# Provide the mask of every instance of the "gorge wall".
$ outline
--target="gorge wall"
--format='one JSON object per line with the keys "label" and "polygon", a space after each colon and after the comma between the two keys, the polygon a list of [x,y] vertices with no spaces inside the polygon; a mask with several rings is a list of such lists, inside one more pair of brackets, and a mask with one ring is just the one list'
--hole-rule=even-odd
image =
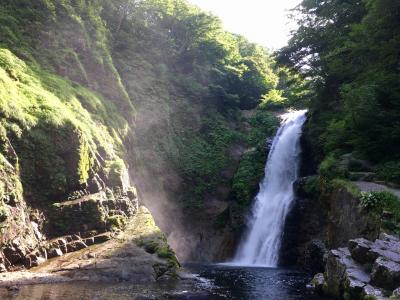
{"label": "gorge wall", "polygon": [[148,207],[180,258],[186,260],[210,260],[223,259],[231,255],[236,241],[244,225],[244,217],[263,175],[266,153],[266,137],[273,135],[278,124],[276,116],[258,105],[263,97],[267,100],[276,95],[285,93],[285,85],[277,67],[268,51],[242,38],[223,31],[219,20],[182,1],[55,1],[47,0],[33,1],[3,1],[0,5],[0,147],[1,247],[3,255],[2,271],[16,266],[36,264],[48,255],[40,249],[46,249],[48,241],[59,236],[80,233],[79,242],[110,231],[121,229],[135,214],[138,198]]}

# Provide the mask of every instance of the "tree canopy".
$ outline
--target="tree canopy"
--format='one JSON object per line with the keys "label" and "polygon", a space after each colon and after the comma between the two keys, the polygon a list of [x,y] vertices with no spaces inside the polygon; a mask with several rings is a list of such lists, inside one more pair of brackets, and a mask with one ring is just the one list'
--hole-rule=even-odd
{"label": "tree canopy", "polygon": [[298,70],[313,82],[316,92],[311,105],[311,113],[310,130],[321,151],[321,156],[333,151],[337,154],[354,151],[360,156],[376,162],[399,160],[400,156],[400,78],[399,70],[400,62],[400,2],[396,0],[334,0],[322,1],[304,0],[297,8],[299,29],[295,32],[288,45],[279,52],[279,60],[289,66]]}

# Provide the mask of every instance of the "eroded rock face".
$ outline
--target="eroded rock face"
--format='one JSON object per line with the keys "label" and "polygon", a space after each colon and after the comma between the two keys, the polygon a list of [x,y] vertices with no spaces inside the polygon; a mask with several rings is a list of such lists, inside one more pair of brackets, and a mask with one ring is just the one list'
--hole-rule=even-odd
{"label": "eroded rock face", "polygon": [[354,297],[358,297],[362,292],[362,288],[371,280],[367,272],[366,268],[356,262],[351,258],[350,251],[346,248],[338,248],[340,249],[330,251],[328,255],[325,274],[327,285],[327,293],[336,298],[341,298],[345,291]]}
{"label": "eroded rock face", "polygon": [[116,191],[108,189],[106,193],[102,191],[96,194],[88,195],[72,201],[63,202],[53,206],[53,211],[51,215],[50,224],[63,225],[60,227],[47,228],[48,232],[57,237],[47,241],[42,241],[41,245],[30,252],[24,252],[19,248],[17,242],[4,249],[4,255],[11,265],[23,264],[27,268],[35,267],[43,263],[48,259],[58,257],[64,254],[78,251],[92,245],[103,243],[111,239],[112,234],[109,230],[115,230],[122,229],[126,221],[136,213],[138,209],[138,201],[135,190],[132,188],[124,192],[120,189]]}
{"label": "eroded rock face", "polygon": [[[327,250],[342,247],[346,247],[349,240],[360,237],[365,238],[364,243],[368,244],[368,240],[375,240],[379,234],[380,224],[361,208],[359,196],[354,191],[357,187],[352,188],[346,184],[339,182],[327,184],[317,176],[301,177],[294,185],[296,196],[293,206],[286,220],[281,250],[280,264],[285,265],[299,265],[315,273],[324,271],[325,261]],[[366,260],[361,262],[373,261],[380,255],[372,250],[368,253],[372,258],[368,258],[364,255],[368,245],[359,244],[354,251],[354,255]]]}
{"label": "eroded rock face", "polygon": [[23,264],[26,255],[39,245],[38,244],[45,238],[41,235],[38,223],[41,223],[42,219],[38,213],[35,217],[35,223],[31,218],[35,214],[33,208],[30,212],[23,197],[22,185],[19,179],[18,168],[18,158],[10,142],[6,140],[5,153],[0,153],[0,226],[2,230],[0,236],[0,273],[12,269],[14,265]]}
{"label": "eroded rock face", "polygon": [[52,227],[48,229],[52,234],[52,236],[60,236],[78,232],[87,232],[94,230],[104,232],[109,230],[113,226],[117,227],[121,225],[125,219],[134,215],[137,210],[138,205],[138,201],[136,197],[136,193],[133,189],[129,189],[125,192],[119,189],[115,191],[107,190],[107,192],[103,191],[95,194],[87,195],[75,200],[58,203],[53,206],[53,210],[50,218]]}
{"label": "eroded rock face", "polygon": [[280,265],[299,265],[313,272],[324,272],[324,263],[323,258],[326,252],[326,242],[324,238],[329,219],[327,207],[323,200],[317,195],[312,195],[306,191],[309,184],[318,180],[315,176],[301,178],[296,182],[294,186],[297,197],[286,219],[285,223],[284,234],[281,247],[280,260]]}
{"label": "eroded rock face", "polygon": [[384,288],[393,290],[400,285],[400,264],[397,263],[384,257],[378,257],[375,262],[372,269],[371,278],[371,283],[377,286],[383,287]]}
{"label": "eroded rock face", "polygon": [[[5,166],[0,169],[0,184],[6,191],[0,195],[0,224],[3,229],[0,244],[0,273],[15,270],[23,267],[28,268],[38,266],[48,259],[58,257],[64,254],[80,250],[92,245],[108,241],[111,237],[109,231],[121,230],[127,220],[137,212],[138,206],[137,194],[135,188],[121,187],[106,190],[101,186],[100,193],[88,195],[81,191],[82,196],[76,200],[63,202],[53,205],[51,212],[47,214],[47,228],[43,227],[45,216],[39,211],[29,208],[22,192],[21,183],[18,178],[17,166],[11,162],[17,163],[18,159],[13,156],[7,159],[0,155],[0,163]],[[48,241],[48,237],[54,238]]]}
{"label": "eroded rock face", "polygon": [[338,186],[333,191],[329,199],[330,206],[329,209],[329,216],[330,220],[327,231],[328,235],[328,244],[330,248],[333,248],[346,246],[348,240],[358,237],[363,237],[372,240],[376,239],[379,234],[380,225],[375,222],[371,218],[360,206],[359,198],[346,189],[346,187]]}
{"label": "eroded rock face", "polygon": [[[324,282],[326,282],[326,287],[322,290],[328,295],[336,298],[357,299],[365,299],[365,297],[369,297],[373,299],[387,299],[393,293],[393,298],[397,292],[394,290],[400,286],[400,266],[399,262],[400,258],[400,241],[397,237],[381,234],[379,239],[377,239],[373,242],[363,238],[354,239],[349,241],[347,248],[341,248],[330,251],[327,258],[326,266],[326,270],[324,274]],[[317,273],[319,280],[313,280],[317,282],[323,282]],[[314,285],[318,291],[320,283]]]}
{"label": "eroded rock face", "polygon": [[363,264],[368,263],[372,263],[372,261],[370,255],[368,255],[369,251],[370,250],[373,243],[372,242],[368,240],[363,238],[360,238],[356,240],[350,240],[348,246],[349,249],[351,253],[352,258],[357,261]]}

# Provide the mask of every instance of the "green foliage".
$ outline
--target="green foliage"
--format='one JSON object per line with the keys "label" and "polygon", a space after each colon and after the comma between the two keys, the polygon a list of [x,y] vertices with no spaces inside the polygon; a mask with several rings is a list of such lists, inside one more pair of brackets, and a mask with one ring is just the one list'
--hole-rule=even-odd
{"label": "green foliage", "polygon": [[197,135],[193,135],[189,132],[180,136],[177,142],[178,148],[178,153],[172,158],[182,175],[192,188],[188,192],[191,198],[189,205],[201,205],[201,200],[205,193],[210,191],[223,181],[221,175],[221,171],[229,164],[229,158],[226,154],[227,149],[233,142],[239,138],[238,133],[233,130],[220,118],[214,119],[204,119],[201,133]]}
{"label": "green foliage", "polygon": [[[69,191],[75,189],[88,180],[92,168],[99,167],[94,165],[93,151],[103,150],[106,156],[112,158],[116,156],[115,149],[121,146],[117,135],[112,136],[104,125],[99,125],[98,121],[115,126],[117,130],[123,126],[119,119],[115,119],[109,123],[108,118],[115,114],[115,110],[106,111],[104,107],[110,107],[102,97],[82,87],[74,85],[68,81],[44,71],[35,66],[31,67],[19,59],[8,50],[0,49],[0,80],[2,84],[0,88],[0,107],[1,121],[6,134],[10,139],[19,157],[22,170],[23,184],[29,187],[36,195],[37,200],[43,200],[65,194]],[[81,105],[87,101],[97,101],[97,106],[88,111]]]}
{"label": "green foliage", "polygon": [[321,189],[320,178],[317,176],[312,176],[314,177],[307,178],[303,188],[305,193],[310,197],[315,200],[319,199],[321,193]]}
{"label": "green foliage", "polygon": [[123,229],[126,225],[126,218],[120,215],[116,215],[112,216],[108,216],[106,220],[107,227],[112,230],[119,230]]}
{"label": "green foliage", "polygon": [[168,245],[164,247],[158,247],[156,252],[158,257],[165,259],[167,259],[171,260],[175,259],[175,254],[171,248]]}
{"label": "green foliage", "polygon": [[272,89],[265,95],[262,98],[260,106],[261,108],[266,109],[270,108],[271,109],[282,109],[285,105],[286,100],[287,100],[283,95],[283,91],[281,90]]}
{"label": "green foliage", "polygon": [[232,188],[238,201],[248,205],[254,195],[254,191],[263,173],[266,156],[265,150],[266,144],[266,138],[272,135],[275,131],[278,124],[277,118],[265,111],[256,111],[254,115],[244,121],[250,129],[248,132],[244,133],[231,127],[224,120],[221,116],[215,115],[218,118],[204,119],[200,134],[196,135],[183,135],[178,141],[178,148],[179,152],[172,158],[188,184],[193,189],[188,189],[188,193],[186,205],[193,206],[199,206],[205,194],[211,192],[219,185],[227,181],[221,174],[231,163],[232,159],[227,153],[230,149],[238,144],[244,144],[248,147],[255,148],[243,155],[232,182]]}
{"label": "green foliage", "polygon": [[143,242],[143,241],[139,243],[139,246],[144,247],[145,251],[151,254],[154,254],[156,252],[158,245],[159,244],[155,241],[153,241]]}
{"label": "green foliage", "polygon": [[390,162],[382,163],[382,164],[378,166],[377,172],[378,178],[387,182],[396,183],[396,184],[400,184],[400,161],[392,161]]}
{"label": "green foliage", "polygon": [[321,163],[319,166],[318,171],[319,175],[325,178],[326,179],[342,178],[346,177],[346,171],[339,167],[338,160],[333,153],[332,155],[332,153],[325,157],[325,158]]}
{"label": "green foliage", "polygon": [[362,192],[360,200],[361,206],[365,208],[368,212],[372,213],[378,216],[382,219],[382,224],[384,229],[395,232],[396,234],[400,234],[400,199],[391,193],[386,191],[380,191],[378,192]]}
{"label": "green foliage", "polygon": [[337,179],[337,178],[328,183],[333,187],[336,188],[344,188],[344,189],[355,197],[360,197],[360,191],[358,187],[350,181],[342,179]]}
{"label": "green foliage", "polygon": [[374,192],[369,192],[371,193],[365,192],[361,192],[361,205],[366,209],[375,211],[377,210],[381,210],[386,199],[385,194]]}
{"label": "green foliage", "polygon": [[125,162],[121,159],[119,158],[111,161],[106,161],[105,169],[107,173],[108,180],[108,184],[112,187],[114,187],[121,186],[122,182],[121,182],[123,175],[126,170]]}
{"label": "green foliage", "polygon": [[166,242],[164,239],[146,238],[148,239],[140,240],[138,243],[139,246],[144,248],[146,252],[150,253],[151,254],[156,254],[159,258],[167,260],[169,267],[175,268],[180,266],[179,262],[178,261],[174,252]]}
{"label": "green foliage", "polygon": [[400,151],[400,133],[398,123],[400,116],[400,75],[398,71],[400,42],[400,3],[396,0],[342,1],[338,0],[328,1],[312,1],[304,0],[297,9],[297,18],[300,26],[286,47],[279,52],[280,61],[300,71],[304,77],[309,78],[315,93],[311,98],[310,121],[308,126],[316,147],[321,151],[321,157],[326,156],[333,151],[344,153],[355,152],[361,157],[378,163],[398,160]]}
{"label": "green foliage", "polygon": [[254,115],[250,117],[247,121],[250,126],[250,130],[244,134],[244,140],[249,146],[256,147],[260,149],[264,150],[265,148],[266,139],[273,136],[279,124],[279,122],[277,118],[269,112],[260,110],[256,110]]}
{"label": "green foliage", "polygon": [[[241,220],[249,207],[258,190],[260,181],[264,175],[265,164],[267,156],[266,145],[266,139],[271,137],[274,133],[278,125],[278,119],[268,112],[264,111],[256,111],[256,113],[246,121],[250,126],[250,130],[242,136],[243,141],[250,149],[241,156],[239,164],[231,183],[231,197],[234,202],[234,209],[227,210],[220,214],[214,224],[215,228],[219,229],[225,226],[230,217],[236,220]],[[239,228],[242,224],[238,221],[238,224],[232,224],[234,228]]]}
{"label": "green foliage", "polygon": [[182,87],[184,91],[197,96],[203,95],[206,90],[210,90],[209,97],[202,97],[218,107],[221,112],[233,108],[250,109],[256,107],[264,94],[277,86],[279,79],[273,69],[274,63],[271,54],[265,49],[248,41],[244,38],[224,31],[220,20],[214,16],[204,12],[182,0],[148,0],[144,1],[120,1],[104,4],[105,10],[104,18],[112,29],[117,50],[135,54],[139,53],[148,61],[157,61],[157,65],[162,65],[162,73],[170,76],[176,85]]}
{"label": "green foliage", "polygon": [[301,73],[292,68],[293,69],[286,68],[281,66],[276,71],[279,77],[279,82],[277,88],[278,90],[283,91],[282,98],[284,99],[283,103],[285,107],[299,108],[303,109],[309,106],[311,101],[315,95],[313,93],[313,83],[309,78],[305,78]]}
{"label": "green foliage", "polygon": [[368,210],[377,212],[381,213],[385,207],[392,205],[397,202],[399,202],[399,200],[396,196],[389,192],[383,191],[379,191],[381,192],[361,192],[361,205]]}
{"label": "green foliage", "polygon": [[[160,164],[165,162],[184,178],[180,195],[188,207],[198,207],[206,195],[213,192],[221,184],[229,184],[235,170],[230,170],[234,147],[256,148],[244,156],[234,181],[235,191],[240,202],[249,203],[262,172],[265,159],[265,138],[273,134],[277,123],[276,119],[265,111],[258,111],[248,120],[241,120],[242,110],[255,109],[264,95],[285,97],[292,103],[299,93],[296,89],[303,82],[300,76],[287,73],[281,76],[276,69],[274,58],[269,51],[239,36],[226,32],[218,18],[202,11],[183,0],[143,0],[87,1],[65,0],[16,1],[6,0],[0,4],[0,46],[6,48],[0,52],[0,125],[11,141],[19,157],[25,191],[35,201],[46,203],[59,201],[74,190],[82,188],[95,173],[108,178],[110,185],[118,185],[126,168],[121,158],[129,151],[129,158],[147,168],[154,167],[149,174],[159,175]],[[154,122],[154,126],[138,133],[134,142],[131,128],[135,127],[135,112],[132,99],[155,112],[150,121],[141,119],[142,124]],[[148,154],[152,159],[140,160]],[[224,170],[233,173],[226,177]]]}
{"label": "green foliage", "polygon": [[94,165],[93,160],[90,156],[90,150],[88,142],[81,138],[81,142],[79,148],[79,159],[77,175],[79,184],[83,184],[87,182],[89,178],[90,172],[90,168]]}
{"label": "green foliage", "polygon": [[236,201],[243,207],[246,208],[250,205],[257,191],[260,179],[263,177],[266,158],[265,150],[260,152],[260,150],[250,153],[244,154],[241,159],[238,169],[235,174],[233,179],[232,186],[232,192]]}

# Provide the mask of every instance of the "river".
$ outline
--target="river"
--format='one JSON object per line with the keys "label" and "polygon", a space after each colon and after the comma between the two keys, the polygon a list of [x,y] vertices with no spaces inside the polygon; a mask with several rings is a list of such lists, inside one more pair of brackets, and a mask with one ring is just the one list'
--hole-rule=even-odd
{"label": "river", "polygon": [[8,291],[0,288],[0,299],[31,300],[50,300],[54,299],[73,300],[100,300],[157,299],[208,299],[257,300],[261,299],[282,300],[323,300],[314,294],[312,289],[306,287],[311,277],[307,274],[295,269],[256,267],[240,267],[221,265],[210,265],[194,264],[187,265],[186,269],[198,275],[197,280],[188,282],[184,281],[172,281],[146,285],[138,285],[123,283],[113,284],[81,282],[27,286],[21,287],[20,291]]}

